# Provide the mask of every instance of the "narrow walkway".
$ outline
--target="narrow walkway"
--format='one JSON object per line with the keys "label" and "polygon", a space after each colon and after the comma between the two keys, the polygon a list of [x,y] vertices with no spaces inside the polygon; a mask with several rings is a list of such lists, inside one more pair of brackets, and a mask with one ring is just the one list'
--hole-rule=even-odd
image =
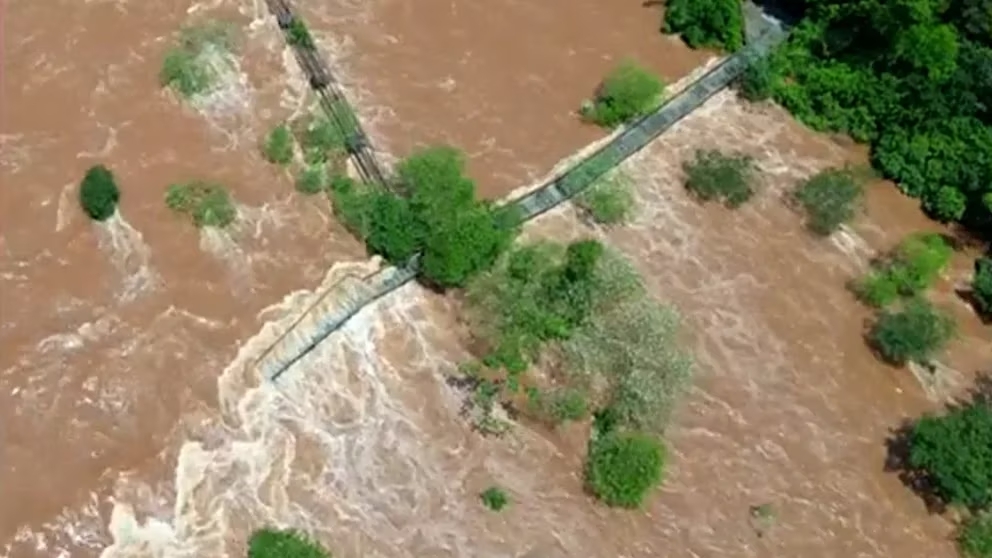
{"label": "narrow walkway", "polygon": [[[742,50],[728,57],[654,112],[632,124],[608,143],[534,191],[508,203],[516,204],[525,220],[531,220],[579,194],[604,174],[640,150],[719,91],[726,87],[744,71],[753,60],[762,58],[787,37],[787,31],[767,19],[761,22],[766,31]],[[365,307],[416,278],[416,258],[405,268],[389,267],[371,276],[343,282],[328,288],[311,308],[255,362],[265,378],[276,380]],[[285,5],[284,0],[269,0],[275,2]]]}

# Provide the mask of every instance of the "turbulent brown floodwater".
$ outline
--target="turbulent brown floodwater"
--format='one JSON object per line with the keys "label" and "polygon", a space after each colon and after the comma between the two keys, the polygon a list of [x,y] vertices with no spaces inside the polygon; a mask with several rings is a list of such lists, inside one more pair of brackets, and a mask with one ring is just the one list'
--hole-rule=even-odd
{"label": "turbulent brown floodwater", "polygon": [[[254,363],[318,292],[373,270],[357,244],[328,216],[326,202],[294,195],[290,178],[261,161],[256,144],[273,123],[306,109],[304,86],[261,3],[53,2],[9,2],[5,16],[0,183],[0,436],[0,540],[6,556],[192,557],[242,555],[246,534],[264,524],[310,530],[340,556],[688,557],[693,556],[952,556],[946,523],[925,513],[918,501],[882,469],[884,436],[900,419],[933,407],[910,372],[878,366],[859,341],[864,314],[843,287],[877,249],[887,248],[907,232],[930,226],[911,203],[885,184],[870,192],[868,216],[829,243],[809,239],[779,196],[796,179],[849,156],[845,149],[797,128],[780,110],[747,108],[726,92],[625,165],[637,179],[639,214],[631,226],[607,232],[584,228],[567,207],[528,227],[528,236],[599,235],[639,263],[655,295],[680,307],[699,363],[698,383],[672,431],[673,462],[669,480],[643,515],[595,507],[580,491],[581,431],[550,433],[519,426],[507,440],[479,439],[458,416],[461,395],[443,381],[467,355],[455,304],[411,284],[372,306],[275,384],[260,383]],[[421,143],[448,140],[465,148],[488,194],[497,195],[532,179],[597,134],[577,124],[571,112],[615,59],[634,54],[673,80],[703,60],[656,34],[657,15],[634,2],[617,5],[594,0],[553,4],[429,2],[417,7],[388,1],[304,5],[321,45],[335,55],[378,144],[399,156]],[[156,73],[171,35],[181,24],[206,16],[227,18],[240,29],[238,53],[220,91],[190,106],[159,90]],[[695,147],[747,146],[770,178],[755,204],[733,213],[692,203],[679,187],[679,164]],[[230,233],[200,232],[168,212],[161,199],[167,183],[192,178],[217,179],[231,188],[242,218]],[[964,329],[931,396],[936,400],[965,386],[976,369],[992,362],[989,335],[950,294],[954,274],[936,295],[958,313]],[[86,167],[109,163],[123,187],[121,215],[93,226],[77,211],[75,186]],[[503,515],[484,513],[475,495],[492,482],[508,487],[515,504]],[[777,525],[758,539],[748,523],[748,506],[768,502],[778,510]]]}

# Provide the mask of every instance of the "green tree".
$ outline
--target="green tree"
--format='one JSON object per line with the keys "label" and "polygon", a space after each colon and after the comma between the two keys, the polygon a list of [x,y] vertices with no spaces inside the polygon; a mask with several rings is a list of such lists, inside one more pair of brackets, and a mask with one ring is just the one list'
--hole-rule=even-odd
{"label": "green tree", "polygon": [[984,257],[976,259],[974,267],[974,277],[972,281],[972,295],[978,311],[987,316],[992,315],[992,257]]}
{"label": "green tree", "polygon": [[233,223],[237,215],[237,211],[226,189],[219,185],[202,181],[192,181],[192,182],[170,185],[166,192],[165,201],[167,206],[174,211],[189,215],[197,227],[225,227]]}
{"label": "green tree", "polygon": [[250,538],[248,546],[248,558],[331,558],[331,554],[325,550],[317,543],[299,531],[291,530],[279,530],[267,528],[256,531]]}
{"label": "green tree", "polygon": [[686,43],[693,48],[707,47],[722,48],[732,52],[742,48],[744,39],[744,20],[740,0],[667,0],[665,16],[664,32],[681,34]]}
{"label": "green tree", "polygon": [[740,78],[738,88],[742,96],[746,99],[752,102],[757,102],[764,101],[771,98],[774,93],[775,81],[776,77],[770,63],[767,59],[763,58],[751,62]]}
{"label": "green tree", "polygon": [[632,121],[649,113],[658,106],[665,87],[661,80],[645,69],[631,61],[625,61],[610,73],[602,83],[593,102],[583,107],[582,114],[586,120],[606,128],[613,128]]}
{"label": "green tree", "polygon": [[693,161],[684,163],[683,167],[687,175],[685,186],[702,201],[721,200],[728,208],[736,208],[742,205],[754,195],[755,166],[751,157],[740,155],[727,155],[715,150],[698,150]]}
{"label": "green tree", "polygon": [[947,503],[963,505],[975,509],[986,507],[992,502],[992,408],[984,401],[975,401],[955,409],[942,416],[926,416],[918,420],[909,433],[909,465],[927,477],[940,497]]}
{"label": "green tree", "polygon": [[371,198],[369,213],[370,226],[366,240],[370,251],[381,255],[391,262],[404,263],[410,259],[422,245],[423,230],[411,210],[407,201],[387,193],[382,193]]}
{"label": "green tree", "polygon": [[895,364],[904,364],[911,361],[921,363],[929,362],[946,344],[955,334],[955,324],[951,317],[939,311],[923,300],[915,300],[908,303],[903,309],[894,311],[883,311],[876,321],[869,334],[872,343],[886,361]]}
{"label": "green tree", "polygon": [[586,481],[589,488],[595,496],[608,505],[629,508],[640,507],[650,491],[660,483],[663,477],[666,456],[665,447],[651,436],[635,433],[610,432],[591,442],[586,465]]}
{"label": "green tree", "polygon": [[97,165],[88,169],[80,185],[79,196],[81,206],[90,218],[97,221],[104,221],[113,215],[116,210],[120,197],[120,192],[113,174],[108,168],[102,165]]}
{"label": "green tree", "polygon": [[480,494],[480,498],[485,506],[490,510],[498,512],[505,508],[510,502],[509,496],[507,494],[504,490],[497,486],[491,486]]}
{"label": "green tree", "polygon": [[988,511],[975,514],[966,521],[959,532],[958,541],[959,548],[965,558],[992,558],[992,512]]}
{"label": "green tree", "polygon": [[834,232],[842,225],[854,217],[863,197],[863,186],[850,170],[831,169],[819,173],[804,183],[796,192],[796,198],[806,210],[808,216],[807,227],[817,234],[826,236]]}
{"label": "green tree", "polygon": [[273,129],[269,134],[266,140],[263,150],[266,160],[272,163],[282,165],[286,165],[292,161],[294,146],[294,140],[289,128],[285,124],[281,124]]}

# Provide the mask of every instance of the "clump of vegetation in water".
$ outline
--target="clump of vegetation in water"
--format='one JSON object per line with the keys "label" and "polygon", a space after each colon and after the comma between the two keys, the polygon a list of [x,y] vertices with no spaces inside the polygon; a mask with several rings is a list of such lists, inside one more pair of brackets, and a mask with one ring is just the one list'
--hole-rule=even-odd
{"label": "clump of vegetation in water", "polygon": [[944,503],[958,505],[977,510],[988,508],[992,502],[992,408],[988,401],[978,399],[956,408],[941,416],[924,416],[913,425],[908,436],[908,464],[915,474],[914,478],[924,478]]}
{"label": "clump of vegetation in water", "polygon": [[651,112],[660,104],[664,88],[663,81],[645,69],[630,61],[623,63],[611,72],[602,83],[594,99],[582,107],[581,114],[585,120],[606,128],[613,128],[632,121]]}
{"label": "clump of vegetation in water", "polygon": [[435,147],[416,153],[400,163],[397,168],[399,188],[408,193],[408,197],[401,197],[373,186],[360,185],[351,181],[340,180],[332,185],[331,192],[336,213],[343,216],[350,229],[361,234],[371,252],[381,255],[395,265],[405,265],[414,254],[420,253],[419,271],[421,279],[431,285],[442,288],[464,286],[470,278],[491,266],[513,240],[519,219],[511,208],[496,208],[490,202],[479,200],[476,195],[474,182],[464,174],[464,157],[456,150],[446,147]]}
{"label": "clump of vegetation in water", "polygon": [[120,192],[113,174],[108,168],[102,165],[97,165],[88,169],[80,185],[79,194],[80,203],[83,209],[90,218],[97,221],[104,221],[113,215],[116,210],[120,197]]}
{"label": "clump of vegetation in water", "polygon": [[931,286],[948,264],[953,254],[953,249],[941,235],[932,233],[914,234],[904,240],[891,255],[875,265],[873,270],[853,288],[863,302],[875,307],[882,308],[903,297],[913,297],[921,294]]}
{"label": "clump of vegetation in water", "polygon": [[624,432],[611,432],[594,439],[590,444],[585,473],[587,486],[596,497],[608,505],[629,508],[636,508],[641,506],[650,491],[660,483],[663,477],[666,455],[665,447],[657,440],[647,435]]}
{"label": "clump of vegetation in water", "polygon": [[965,558],[992,558],[992,512],[986,511],[974,515],[965,522],[959,533],[957,542],[960,550]]}
{"label": "clump of vegetation in water", "polygon": [[309,164],[323,163],[331,160],[340,159],[347,156],[347,143],[349,136],[355,133],[354,117],[349,107],[340,101],[334,104],[332,108],[337,117],[332,119],[325,114],[321,114],[312,118],[301,131],[299,141],[303,149],[305,161]]}
{"label": "clump of vegetation in water", "polygon": [[210,65],[209,58],[212,54],[228,52],[232,45],[232,34],[229,27],[218,23],[210,23],[185,28],[181,31],[176,45],[168,51],[159,74],[160,82],[163,87],[170,87],[182,96],[187,98],[207,92],[214,86],[217,78]]}
{"label": "clump of vegetation in water", "polygon": [[325,190],[328,186],[328,178],[325,164],[309,165],[302,170],[297,177],[296,182],[296,188],[299,192],[310,195],[319,193]]}
{"label": "clump of vegetation in water", "polygon": [[983,257],[976,259],[974,267],[974,275],[971,286],[972,290],[971,294],[977,311],[981,314],[987,317],[992,317],[992,257]]}
{"label": "clump of vegetation in water", "polygon": [[293,530],[262,529],[256,532],[250,537],[248,547],[248,558],[331,558],[331,554],[303,533]]}
{"label": "clump of vegetation in water", "polygon": [[795,193],[795,197],[805,210],[807,215],[807,227],[813,232],[822,236],[829,236],[843,224],[851,220],[860,207],[863,197],[863,186],[861,182],[850,169],[830,169],[821,172],[806,181]]}
{"label": "clump of vegetation in water", "polygon": [[197,227],[226,227],[234,221],[237,213],[229,194],[222,186],[207,182],[199,181],[170,185],[166,193],[165,200],[168,207],[175,211],[189,215]]}
{"label": "clump of vegetation in water", "polygon": [[631,181],[628,176],[617,172],[596,182],[576,199],[576,204],[589,216],[598,223],[606,225],[612,225],[621,224],[629,220],[634,208],[635,203]]}
{"label": "clump of vegetation in water", "polygon": [[309,30],[304,22],[298,18],[294,18],[290,23],[286,31],[287,42],[292,46],[300,47],[307,50],[311,50],[315,49],[315,43]]}
{"label": "clump of vegetation in water", "polygon": [[492,511],[498,512],[505,508],[510,502],[509,497],[505,491],[499,487],[495,486],[491,486],[480,494],[480,498],[485,506]]}
{"label": "clump of vegetation in water", "polygon": [[741,76],[738,83],[738,90],[742,97],[751,102],[759,102],[767,100],[771,98],[774,92],[774,85],[775,75],[770,63],[767,59],[763,58],[751,62]]}
{"label": "clump of vegetation in water", "polygon": [[715,150],[698,150],[693,160],[684,164],[686,175],[685,187],[702,201],[719,200],[730,208],[736,208],[742,205],[752,197],[755,192],[754,184],[756,176],[756,168],[751,157],[743,155],[727,155]]}
{"label": "clump of vegetation in water", "polygon": [[295,141],[291,132],[288,126],[284,124],[280,124],[271,131],[266,139],[263,149],[263,153],[265,157],[269,162],[283,166],[287,165],[292,161],[294,152]]}
{"label": "clump of vegetation in water", "polygon": [[925,300],[917,299],[909,302],[902,309],[893,311],[886,310],[881,313],[869,333],[869,339],[882,358],[890,363],[900,365],[910,362],[927,363],[954,337],[956,327],[953,318],[935,308]]}

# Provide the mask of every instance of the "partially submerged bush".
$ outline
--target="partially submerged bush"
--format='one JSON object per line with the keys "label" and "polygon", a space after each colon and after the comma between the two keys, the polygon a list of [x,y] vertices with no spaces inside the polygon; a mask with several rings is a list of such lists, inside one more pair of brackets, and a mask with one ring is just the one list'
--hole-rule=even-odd
{"label": "partially submerged bush", "polygon": [[975,514],[964,523],[958,536],[958,546],[964,558],[992,558],[992,511],[986,511]]}
{"label": "partially submerged bush", "polygon": [[318,164],[307,165],[299,174],[296,179],[296,188],[299,192],[310,195],[319,193],[325,190],[328,185],[328,180],[326,164]]}
{"label": "partially submerged bush", "polygon": [[665,14],[664,32],[680,34],[688,45],[694,48],[706,47],[721,48],[732,52],[742,48],[744,39],[744,19],[740,0],[667,0]]}
{"label": "partially submerged bush", "polygon": [[992,407],[986,402],[977,399],[942,416],[925,416],[916,422],[909,434],[909,466],[924,475],[937,493],[945,503],[966,506],[973,509],[982,509],[992,504]]}
{"label": "partially submerged bush", "polygon": [[266,139],[263,149],[263,153],[267,161],[275,164],[286,165],[292,161],[294,150],[294,139],[288,126],[282,123],[271,131]]}
{"label": "partially submerged bush", "polygon": [[629,508],[636,508],[642,505],[649,492],[659,484],[663,478],[666,455],[665,447],[652,437],[643,434],[612,432],[596,439],[590,443],[586,466],[586,481],[589,488],[596,497],[608,505]]}
{"label": "partially submerged bush", "polygon": [[229,50],[231,46],[231,35],[229,27],[218,23],[211,23],[185,28],[181,31],[176,45],[168,51],[159,74],[160,82],[163,87],[170,87],[184,97],[190,97],[207,92],[212,87],[217,78],[208,61],[210,55]]}
{"label": "partially submerged bush", "polygon": [[872,344],[887,362],[900,365],[908,362],[927,363],[952,339],[955,333],[955,323],[951,317],[938,310],[924,300],[912,300],[903,309],[894,311],[883,311],[868,334]]}
{"label": "partially submerged bush", "polygon": [[932,233],[913,234],[902,242],[888,258],[876,265],[872,271],[855,286],[855,291],[863,302],[875,307],[884,307],[901,297],[911,297],[921,294],[933,284],[948,264],[953,254],[953,249],[941,235]]}
{"label": "partially submerged bush", "polygon": [[287,41],[290,45],[313,51],[315,47],[315,43],[311,34],[305,23],[298,18],[294,18],[290,23],[286,31]]}
{"label": "partially submerged bush", "polygon": [[700,150],[696,152],[694,161],[684,163],[684,169],[687,174],[685,185],[694,194],[703,201],[720,200],[729,208],[739,207],[753,196],[756,168],[752,158],[744,155],[726,155],[716,150]]}
{"label": "partially submerged bush", "polygon": [[602,83],[594,100],[582,108],[582,115],[585,120],[607,128],[614,128],[648,114],[658,106],[665,86],[660,79],[631,61],[626,61],[611,72]]}
{"label": "partially submerged bush", "polygon": [[221,185],[200,181],[171,185],[167,190],[165,198],[167,206],[172,210],[189,215],[197,227],[225,227],[232,223],[236,216],[236,210],[228,193]]}
{"label": "partially submerged bush", "polygon": [[302,533],[294,530],[262,529],[254,533],[249,540],[248,558],[331,558],[331,554],[325,550],[317,543]]}
{"label": "partially submerged bush", "polygon": [[628,220],[634,208],[634,199],[631,181],[625,174],[614,174],[596,182],[576,199],[576,204],[595,221],[601,224],[608,225],[622,224]]}
{"label": "partially submerged bush", "polygon": [[807,213],[807,226],[814,233],[825,236],[830,235],[842,225],[852,219],[859,208],[863,195],[863,188],[861,183],[851,170],[830,169],[819,173],[808,180],[796,191],[795,196]]}
{"label": "partially submerged bush", "polygon": [[974,267],[974,276],[972,282],[972,295],[977,311],[986,316],[992,316],[992,257],[984,257],[976,259]]}
{"label": "partially submerged bush", "polygon": [[485,506],[490,510],[498,512],[507,506],[510,502],[509,497],[504,490],[497,486],[491,486],[480,494],[480,498]]}
{"label": "partially submerged bush", "polygon": [[747,68],[742,74],[738,84],[738,89],[742,97],[751,102],[760,102],[770,99],[774,93],[774,86],[776,77],[770,63],[767,58],[761,58],[751,62]]}
{"label": "partially submerged bush", "polygon": [[103,165],[97,165],[88,169],[81,183],[79,191],[80,204],[89,217],[98,221],[104,221],[113,215],[116,210],[120,197],[120,192],[112,172]]}

